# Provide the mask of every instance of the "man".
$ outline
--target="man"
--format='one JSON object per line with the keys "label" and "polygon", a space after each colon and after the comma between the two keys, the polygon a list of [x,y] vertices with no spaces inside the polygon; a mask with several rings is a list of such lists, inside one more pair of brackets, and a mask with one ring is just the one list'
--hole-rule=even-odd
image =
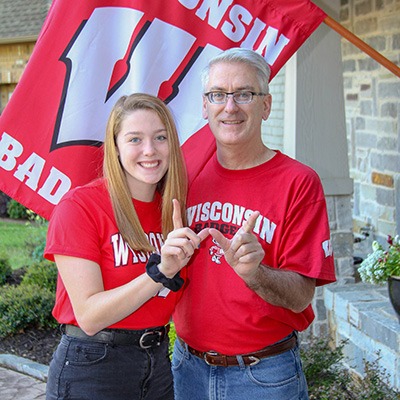
{"label": "man", "polygon": [[325,199],[319,177],[312,169],[263,144],[261,137],[261,124],[270,114],[272,101],[268,86],[270,70],[263,57],[252,51],[244,49],[229,49],[211,60],[203,75],[203,113],[215,138],[217,147],[216,153],[190,183],[188,199],[188,223],[196,232],[208,227],[211,233],[188,267],[188,278],[182,298],[177,306],[174,317],[178,338],[175,345],[173,360],[175,395],[178,400],[308,399],[307,386],[301,367],[296,332],[306,329],[314,318],[311,303],[316,286],[334,282],[335,276]]}

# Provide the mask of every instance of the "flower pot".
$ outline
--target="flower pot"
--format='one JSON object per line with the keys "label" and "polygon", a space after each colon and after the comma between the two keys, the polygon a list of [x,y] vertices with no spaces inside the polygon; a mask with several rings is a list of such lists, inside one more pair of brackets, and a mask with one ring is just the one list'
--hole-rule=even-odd
{"label": "flower pot", "polygon": [[389,297],[392,305],[395,311],[400,323],[400,277],[396,276],[392,276],[388,278],[388,285]]}

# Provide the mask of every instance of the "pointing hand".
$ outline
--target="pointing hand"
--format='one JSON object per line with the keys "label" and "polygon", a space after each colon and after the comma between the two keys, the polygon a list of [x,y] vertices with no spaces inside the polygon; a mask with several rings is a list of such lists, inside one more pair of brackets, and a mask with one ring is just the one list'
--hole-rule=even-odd
{"label": "pointing hand", "polygon": [[208,235],[208,229],[203,230],[197,234],[187,227],[183,226],[181,211],[179,202],[175,198],[173,201],[173,224],[174,230],[169,233],[165,242],[161,249],[161,263],[159,266],[160,271],[167,277],[171,278],[185,266],[189,261],[195,250],[199,248],[201,241],[205,239]]}
{"label": "pointing hand", "polygon": [[221,232],[213,228],[209,229],[209,232],[219,245],[224,252],[224,256],[226,261],[235,271],[241,277],[246,281],[256,274],[258,268],[265,255],[264,251],[256,236],[252,233],[260,213],[257,211],[251,214],[249,218],[245,221],[241,227],[231,239],[226,238]]}

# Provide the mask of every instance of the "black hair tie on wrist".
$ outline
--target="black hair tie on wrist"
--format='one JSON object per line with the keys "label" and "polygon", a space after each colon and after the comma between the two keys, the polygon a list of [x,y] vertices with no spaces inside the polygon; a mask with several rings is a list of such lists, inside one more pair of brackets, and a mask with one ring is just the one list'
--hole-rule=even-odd
{"label": "black hair tie on wrist", "polygon": [[168,278],[159,270],[158,266],[161,262],[161,255],[154,253],[150,256],[146,266],[146,271],[150,278],[154,281],[161,284],[165,287],[175,292],[179,290],[184,284],[184,280],[180,276],[179,271],[172,279]]}

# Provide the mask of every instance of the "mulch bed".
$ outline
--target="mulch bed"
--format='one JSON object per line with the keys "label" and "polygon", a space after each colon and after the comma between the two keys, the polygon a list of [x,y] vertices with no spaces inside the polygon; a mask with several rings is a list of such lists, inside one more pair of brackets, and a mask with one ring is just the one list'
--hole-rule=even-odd
{"label": "mulch bed", "polygon": [[33,361],[46,365],[49,365],[52,355],[56,348],[60,339],[60,333],[58,328],[49,330],[42,330],[31,328],[20,333],[7,337],[4,339],[0,340],[0,353],[10,354],[26,358]]}

